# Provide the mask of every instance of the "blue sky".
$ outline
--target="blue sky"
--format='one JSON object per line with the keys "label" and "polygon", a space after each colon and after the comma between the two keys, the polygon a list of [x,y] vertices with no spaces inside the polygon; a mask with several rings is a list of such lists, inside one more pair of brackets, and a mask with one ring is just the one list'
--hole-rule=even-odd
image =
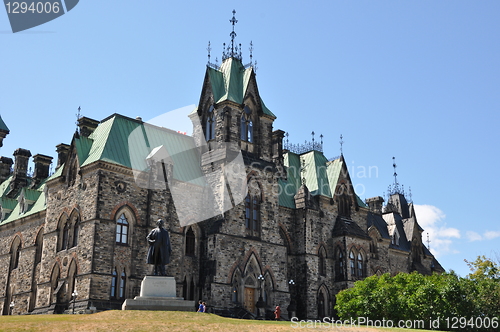
{"label": "blue sky", "polygon": [[147,120],[176,109],[198,103],[207,60],[207,42],[212,41],[212,60],[221,60],[222,43],[229,43],[231,10],[237,10],[236,41],[243,45],[243,62],[248,62],[248,44],[253,41],[259,91],[266,104],[277,116],[274,127],[289,132],[290,142],[301,143],[311,138],[310,132],[324,135],[324,151],[327,158],[340,155],[339,135],[344,137],[343,151],[358,193],[363,199],[384,194],[393,180],[392,156],[396,157],[398,180],[407,190],[410,186],[420,223],[430,235],[430,247],[445,268],[454,270],[464,277],[468,272],[464,259],[471,260],[482,254],[495,258],[499,253],[500,224],[497,214],[498,163],[500,89],[500,1],[256,1],[243,3],[232,1],[201,2],[187,1],[82,1],[72,11],[50,22],[26,31],[12,34],[6,12],[0,9],[0,36],[2,47],[0,73],[0,114],[11,131],[0,151],[1,155],[11,157],[15,148],[26,148],[32,152],[56,156],[55,145],[69,142],[75,130],[77,108],[81,105],[82,115],[100,120],[115,112]]}

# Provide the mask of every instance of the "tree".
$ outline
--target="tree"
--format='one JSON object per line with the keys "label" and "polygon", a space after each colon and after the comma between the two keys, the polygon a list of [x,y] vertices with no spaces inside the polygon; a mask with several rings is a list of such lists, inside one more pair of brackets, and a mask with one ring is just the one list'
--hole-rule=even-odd
{"label": "tree", "polygon": [[[461,278],[454,272],[425,276],[415,272],[410,274],[400,273],[392,277],[388,273],[381,276],[372,276],[356,282],[352,288],[341,291],[337,296],[335,309],[342,320],[364,317],[374,321],[389,320],[393,322],[423,320],[428,328],[431,321],[440,320],[439,329],[467,331],[480,331],[489,329],[479,329],[473,325],[482,322],[487,317],[490,321],[494,318],[498,322],[500,315],[500,281],[498,274],[500,270],[497,264],[481,256],[469,265],[473,267],[472,273],[465,278]],[[454,330],[451,325],[453,317],[467,319],[468,324],[464,327],[459,324]],[[496,331],[499,327],[490,325],[490,331]]]}

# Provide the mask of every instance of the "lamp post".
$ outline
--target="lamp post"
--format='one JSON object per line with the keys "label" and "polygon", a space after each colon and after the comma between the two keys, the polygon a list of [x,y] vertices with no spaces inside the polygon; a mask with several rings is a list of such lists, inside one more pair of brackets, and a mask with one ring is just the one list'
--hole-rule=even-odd
{"label": "lamp post", "polygon": [[78,295],[77,291],[75,290],[72,294],[73,299],[73,303],[72,314],[76,313],[75,312],[75,306],[76,298]]}
{"label": "lamp post", "polygon": [[10,306],[9,304],[10,310],[10,315],[12,315],[15,304],[14,301],[11,301]]}
{"label": "lamp post", "polygon": [[265,304],[263,300],[262,293],[262,284],[265,279],[262,275],[259,275],[257,279],[258,279],[259,283],[260,293],[259,299],[256,305],[258,309],[257,310],[258,315],[257,316],[258,319],[263,319],[266,317],[261,317],[261,309],[265,307]]}
{"label": "lamp post", "polygon": [[294,280],[292,279],[288,282],[289,284],[290,300],[290,304],[287,309],[288,313],[290,319],[296,316],[296,303],[293,294],[293,288],[295,284]]}

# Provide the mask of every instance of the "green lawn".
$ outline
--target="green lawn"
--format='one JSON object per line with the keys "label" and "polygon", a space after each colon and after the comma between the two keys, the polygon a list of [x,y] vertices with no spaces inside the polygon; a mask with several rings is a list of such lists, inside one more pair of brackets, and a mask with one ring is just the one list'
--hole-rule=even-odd
{"label": "green lawn", "polygon": [[190,331],[244,332],[267,331],[308,331],[312,330],[329,331],[360,331],[364,332],[401,331],[423,331],[421,330],[388,329],[378,328],[360,328],[346,327],[342,328],[324,327],[307,328],[303,322],[303,328],[298,328],[298,324],[285,321],[276,322],[270,321],[245,320],[225,318],[216,315],[191,312],[151,311],[108,311],[90,315],[34,315],[12,316],[0,316],[0,331],[42,331],[46,332],[59,331],[177,331],[181,332]]}

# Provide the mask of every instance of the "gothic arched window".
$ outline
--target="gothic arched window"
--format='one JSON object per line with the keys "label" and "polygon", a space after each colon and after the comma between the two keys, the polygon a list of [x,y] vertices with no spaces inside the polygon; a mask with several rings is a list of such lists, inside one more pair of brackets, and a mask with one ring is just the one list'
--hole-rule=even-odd
{"label": "gothic arched window", "polygon": [[245,105],[244,112],[240,119],[240,136],[241,140],[253,143],[253,122],[251,119],[251,110],[246,106]]}
{"label": "gothic arched window", "polygon": [[19,259],[21,247],[21,242],[20,237],[16,236],[12,244],[10,252],[11,254],[11,261],[10,266],[11,266],[10,270],[16,269],[18,267],[19,263]]}
{"label": "gothic arched window", "polygon": [[195,235],[193,230],[190,226],[186,233],[186,239],[185,246],[186,246],[185,250],[185,254],[190,256],[194,256],[195,254]]}
{"label": "gothic arched window", "polygon": [[116,243],[123,244],[128,244],[128,236],[129,224],[126,217],[124,213],[121,213],[116,223]]}
{"label": "gothic arched window", "polygon": [[350,201],[350,196],[348,190],[348,188],[346,184],[342,184],[337,194],[338,198],[338,215],[350,218],[350,210],[351,206]]}
{"label": "gothic arched window", "polygon": [[69,223],[67,222],[65,222],[62,233],[62,237],[61,250],[67,249],[68,247],[69,229]]}
{"label": "gothic arched window", "polygon": [[206,139],[207,141],[211,140],[215,138],[215,125],[216,123],[215,118],[215,114],[213,104],[209,109],[207,116],[205,129],[206,131]]}
{"label": "gothic arched window", "polygon": [[336,281],[340,281],[345,280],[344,265],[344,256],[340,247],[337,247],[336,253],[335,270],[335,279]]}
{"label": "gothic arched window", "polygon": [[116,268],[115,268],[112,273],[111,287],[110,294],[111,297],[114,298],[116,297],[117,281],[117,273]]}
{"label": "gothic arched window", "polygon": [[355,277],[356,275],[356,268],[355,255],[353,251],[351,249],[349,256],[350,265],[350,269],[351,279]]}
{"label": "gothic arched window", "polygon": [[126,279],[126,275],[124,270],[121,274],[120,280],[119,293],[119,298],[122,299],[125,297],[125,293]]}
{"label": "gothic arched window", "polygon": [[363,257],[361,253],[362,252],[359,252],[357,258],[357,275],[360,279],[361,278],[364,276],[364,264]]}
{"label": "gothic arched window", "polygon": [[248,194],[245,200],[245,224],[248,235],[253,236],[259,236],[260,227],[259,222],[260,203],[257,196],[252,196]]}
{"label": "gothic arched window", "polygon": [[35,267],[41,260],[42,254],[43,236],[43,229],[38,232],[35,242],[35,246],[36,246],[34,263]]}

